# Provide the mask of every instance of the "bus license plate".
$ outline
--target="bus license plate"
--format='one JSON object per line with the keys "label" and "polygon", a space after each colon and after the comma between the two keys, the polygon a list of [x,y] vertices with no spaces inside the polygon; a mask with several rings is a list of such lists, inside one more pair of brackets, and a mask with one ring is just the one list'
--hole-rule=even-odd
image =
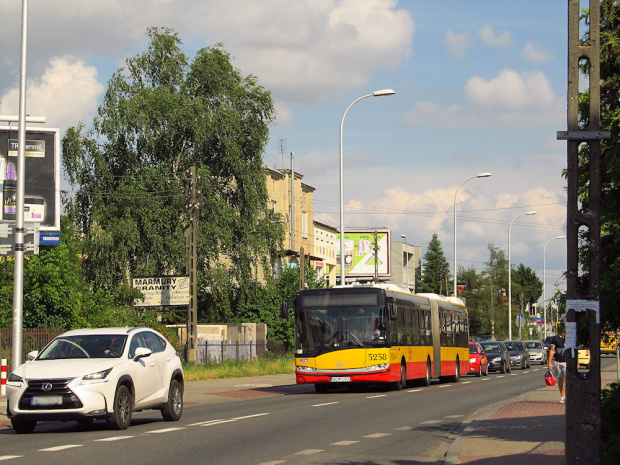
{"label": "bus license plate", "polygon": [[62,396],[41,396],[39,397],[31,397],[31,406],[47,406],[62,405]]}
{"label": "bus license plate", "polygon": [[350,377],[331,377],[331,382],[349,382],[351,381]]}

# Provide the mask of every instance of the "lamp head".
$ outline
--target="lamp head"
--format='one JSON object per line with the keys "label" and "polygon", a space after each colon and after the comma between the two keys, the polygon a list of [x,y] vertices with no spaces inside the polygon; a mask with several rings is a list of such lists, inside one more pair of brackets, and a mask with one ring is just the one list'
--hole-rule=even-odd
{"label": "lamp head", "polygon": [[480,173],[476,175],[477,178],[481,178],[490,177],[492,176],[492,174],[487,172],[483,172],[485,173]]}
{"label": "lamp head", "polygon": [[537,211],[530,211],[526,212],[526,215],[533,215],[537,214]]}
{"label": "lamp head", "polygon": [[384,96],[394,95],[395,93],[395,91],[391,89],[384,89],[380,90],[374,91],[372,95],[375,97]]}

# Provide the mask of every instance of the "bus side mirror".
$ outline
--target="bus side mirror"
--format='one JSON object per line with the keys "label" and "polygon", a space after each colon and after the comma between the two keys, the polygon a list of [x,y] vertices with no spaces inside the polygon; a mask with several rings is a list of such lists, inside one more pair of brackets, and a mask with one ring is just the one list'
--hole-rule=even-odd
{"label": "bus side mirror", "polygon": [[392,301],[391,300],[388,304],[388,308],[389,314],[391,320],[396,320],[397,318],[397,305]]}
{"label": "bus side mirror", "polygon": [[281,303],[280,312],[282,318],[286,319],[288,318],[289,310],[288,302],[286,300]]}

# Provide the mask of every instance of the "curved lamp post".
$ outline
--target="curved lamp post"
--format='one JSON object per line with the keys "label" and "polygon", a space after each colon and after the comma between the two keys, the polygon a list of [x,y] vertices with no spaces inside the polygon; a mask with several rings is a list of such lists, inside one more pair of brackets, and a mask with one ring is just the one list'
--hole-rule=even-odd
{"label": "curved lamp post", "polygon": [[509,333],[509,340],[512,340],[512,319],[511,312],[512,308],[511,291],[511,265],[510,242],[510,233],[512,225],[516,219],[522,216],[527,215],[533,215],[537,214],[537,211],[530,211],[516,216],[511,222],[509,227],[508,234],[508,288],[508,301]]}
{"label": "curved lamp post", "polygon": [[475,178],[483,178],[492,176],[492,174],[487,172],[483,173],[480,173],[474,176],[472,176],[463,181],[460,186],[456,189],[454,199],[454,297],[458,297],[457,292],[457,260],[456,223],[456,204],[457,196],[458,192],[463,185],[468,181]]}
{"label": "curved lamp post", "polygon": [[545,291],[546,281],[546,260],[545,258],[546,248],[549,243],[554,240],[563,239],[567,237],[564,235],[560,235],[548,240],[545,244],[543,250],[543,303],[544,325],[544,337],[546,340],[547,334],[547,325],[546,327],[547,321],[546,317],[547,315],[547,307]]}
{"label": "curved lamp post", "polygon": [[406,267],[407,283],[407,287],[408,291],[410,289],[409,284],[409,261],[408,246],[406,236],[405,234],[401,235],[401,238],[403,238],[405,242],[405,250],[407,258],[406,261]]}
{"label": "curved lamp post", "polygon": [[340,128],[340,284],[345,286],[345,256],[344,254],[345,250],[344,243],[344,199],[343,176],[343,126],[345,117],[351,107],[361,100],[370,97],[376,97],[393,95],[396,93],[391,89],[383,89],[360,97],[351,103],[342,116]]}

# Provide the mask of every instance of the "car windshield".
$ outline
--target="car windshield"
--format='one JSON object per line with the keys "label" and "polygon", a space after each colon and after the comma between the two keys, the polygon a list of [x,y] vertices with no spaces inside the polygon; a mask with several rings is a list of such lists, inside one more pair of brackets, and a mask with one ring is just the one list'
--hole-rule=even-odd
{"label": "car windshield", "polygon": [[530,349],[542,349],[542,345],[541,342],[535,341],[531,341],[533,342],[526,342],[525,345]]}
{"label": "car windshield", "polygon": [[506,342],[505,344],[508,350],[511,351],[522,351],[524,350],[522,344],[519,342]]}
{"label": "car windshield", "polygon": [[497,343],[485,343],[481,344],[483,348],[486,352],[501,352],[501,349],[499,344]]}
{"label": "car windshield", "polygon": [[110,335],[93,334],[89,335],[61,336],[56,338],[38,355],[37,360],[78,359],[76,358],[117,358],[121,356],[127,337],[126,335]]}

